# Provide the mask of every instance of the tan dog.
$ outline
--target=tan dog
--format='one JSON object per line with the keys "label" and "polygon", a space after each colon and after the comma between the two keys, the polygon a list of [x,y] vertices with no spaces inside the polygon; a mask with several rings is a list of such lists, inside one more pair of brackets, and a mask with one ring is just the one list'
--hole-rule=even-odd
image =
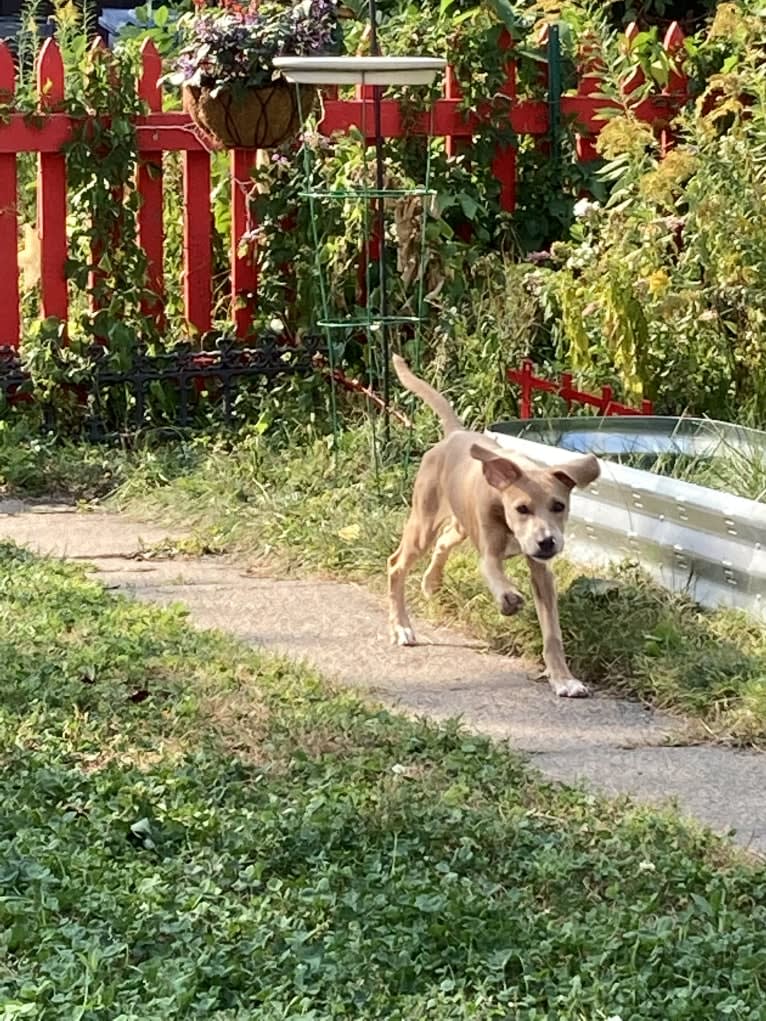
{"label": "tan dog", "polygon": [[401,645],[415,645],[415,638],[405,605],[405,579],[414,562],[436,542],[431,561],[421,583],[424,594],[433,595],[441,585],[445,564],[452,550],[469,537],[479,553],[481,571],[503,615],[514,615],[524,602],[504,573],[504,560],[524,553],[530,570],[534,599],[544,641],[544,660],[549,681],[556,694],[567,697],[587,697],[587,688],[572,676],[564,656],[554,579],[547,562],[562,551],[571,490],[576,486],[586,486],[599,476],[599,463],[593,455],[581,457],[559,468],[542,468],[520,455],[510,455],[482,434],[466,430],[446,399],[411,372],[403,359],[394,355],[394,368],[403,385],[430,406],[440,418],[446,436],[424,455],[415,481],[411,511],[399,546],[388,562],[388,583],[392,642]]}

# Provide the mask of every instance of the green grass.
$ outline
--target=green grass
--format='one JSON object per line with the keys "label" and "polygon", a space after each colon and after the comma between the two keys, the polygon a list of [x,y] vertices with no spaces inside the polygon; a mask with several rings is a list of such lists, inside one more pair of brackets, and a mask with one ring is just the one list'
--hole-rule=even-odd
{"label": "green grass", "polygon": [[[194,463],[170,481],[158,483],[156,463],[132,472],[118,494],[121,504],[194,527],[209,547],[278,555],[281,566],[305,572],[324,572],[361,581],[383,589],[386,558],[397,544],[413,481],[396,460],[375,479],[364,432],[346,433],[337,468],[324,441],[276,449],[262,438],[241,438],[233,449],[198,446]],[[738,611],[706,612],[681,595],[671,594],[649,581],[636,565],[626,564],[595,579],[581,568],[565,560],[557,562],[562,628],[571,665],[578,676],[610,693],[628,695],[694,719],[691,736],[757,745],[766,742],[766,635],[762,626]],[[501,617],[480,578],[472,551],[456,552],[448,566],[444,590],[429,603],[420,598],[417,573],[410,587],[412,606],[435,621],[458,623],[502,653],[541,657],[541,639],[523,561],[509,561],[509,572],[527,599],[523,612],[512,620]]]}
{"label": "green grass", "polygon": [[637,468],[699,485],[740,497],[766,503],[766,459],[763,450],[754,447],[747,451],[730,445],[725,451],[718,450],[715,456],[659,455],[654,458],[650,455],[624,455],[618,458],[619,462]]}
{"label": "green grass", "polygon": [[716,839],[660,813],[544,784],[503,749],[451,726],[428,726],[366,707],[350,694],[334,691],[308,670],[186,626],[182,612],[115,599],[71,565],[41,561],[8,544],[0,546],[0,875],[0,1019],[147,1021],[201,1018],[277,1021],[460,1019],[660,1019],[763,1018],[766,906],[764,870],[738,858]]}
{"label": "green grass", "polygon": [[[242,433],[233,438],[204,438],[171,446],[124,451],[41,444],[37,449],[0,442],[0,475],[16,479],[15,488],[38,493],[53,486],[87,498],[116,492],[114,503],[153,518],[194,528],[197,538],[186,550],[239,550],[252,556],[276,558],[278,569],[351,578],[383,589],[386,557],[396,547],[411,491],[413,468],[407,473],[401,468],[408,440],[395,428],[395,450],[376,478],[366,428],[344,432],[336,465],[327,440],[285,425],[278,438]],[[569,658],[577,675],[608,693],[628,695],[691,718],[690,739],[713,739],[747,745],[766,744],[766,635],[761,625],[734,611],[707,612],[651,583],[635,565],[624,565],[595,579],[581,568],[564,560],[557,562],[562,626]],[[420,598],[417,574],[410,586],[413,609],[435,621],[456,623],[489,642],[499,652],[540,658],[541,643],[523,562],[509,561],[509,572],[527,597],[525,609],[512,621],[500,616],[480,579],[472,552],[466,550],[452,556],[442,593],[429,603]],[[415,437],[410,451],[414,467],[431,434]],[[13,456],[22,462],[23,472],[8,465]]]}

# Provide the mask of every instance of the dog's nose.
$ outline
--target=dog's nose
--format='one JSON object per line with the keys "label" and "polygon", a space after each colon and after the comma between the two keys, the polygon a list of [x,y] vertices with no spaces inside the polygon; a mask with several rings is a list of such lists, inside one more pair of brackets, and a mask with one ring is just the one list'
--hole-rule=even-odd
{"label": "dog's nose", "polygon": [[538,541],[538,549],[540,554],[544,556],[550,556],[555,552],[556,542],[555,538],[553,536],[549,536]]}

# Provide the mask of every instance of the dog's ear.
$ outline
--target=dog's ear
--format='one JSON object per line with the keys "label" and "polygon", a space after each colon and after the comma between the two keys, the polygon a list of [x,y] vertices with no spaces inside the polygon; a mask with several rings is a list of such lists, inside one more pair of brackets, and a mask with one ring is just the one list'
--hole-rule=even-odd
{"label": "dog's ear", "polygon": [[522,470],[512,461],[499,455],[495,451],[474,443],[470,448],[471,456],[482,462],[482,468],[485,479],[493,487],[500,490],[504,489],[519,479],[523,474]]}
{"label": "dog's ear", "polygon": [[551,474],[571,491],[575,486],[585,487],[597,479],[600,474],[600,466],[596,456],[590,454],[571,462],[560,468],[551,469]]}

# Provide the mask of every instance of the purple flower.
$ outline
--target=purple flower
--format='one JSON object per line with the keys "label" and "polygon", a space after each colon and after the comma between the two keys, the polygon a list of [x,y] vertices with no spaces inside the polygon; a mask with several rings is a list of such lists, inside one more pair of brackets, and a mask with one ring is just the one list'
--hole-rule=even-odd
{"label": "purple flower", "polygon": [[337,48],[337,12],[334,0],[302,0],[290,8],[265,0],[257,12],[239,13],[223,10],[196,15],[182,20],[186,37],[173,74],[168,77],[176,84],[191,84],[209,87],[224,85],[256,87],[274,79],[273,57],[285,55],[309,56],[328,52]]}
{"label": "purple flower", "polygon": [[526,260],[534,265],[540,265],[550,261],[551,260],[551,256],[550,252],[544,250],[530,253],[526,256]]}

